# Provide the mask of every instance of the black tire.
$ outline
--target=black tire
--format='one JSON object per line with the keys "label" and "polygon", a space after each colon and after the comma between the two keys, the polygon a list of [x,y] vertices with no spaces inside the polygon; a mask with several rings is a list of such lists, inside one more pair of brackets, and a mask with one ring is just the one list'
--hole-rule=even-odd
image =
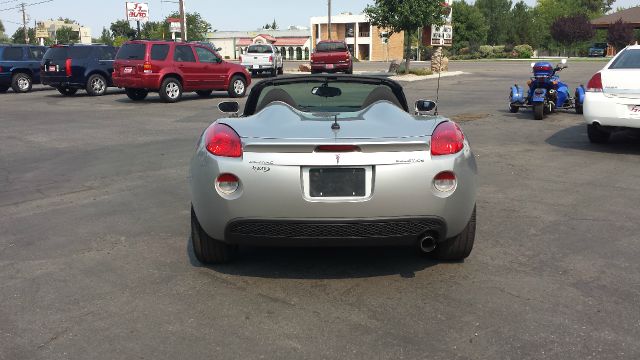
{"label": "black tire", "polygon": [[350,68],[349,69],[345,71],[345,74],[353,74],[353,69],[352,67]]}
{"label": "black tire", "polygon": [[159,92],[160,98],[167,103],[174,103],[180,101],[183,93],[183,89],[181,83],[177,78],[171,77],[167,77],[162,83]]}
{"label": "black tire", "polygon": [[2,86],[1,88],[0,86],[0,93],[5,93],[8,89],[9,87]]}
{"label": "black tire", "polygon": [[583,104],[579,102],[579,96],[577,93],[574,100],[574,103],[576,114],[583,114]]}
{"label": "black tire", "polygon": [[476,222],[476,209],[474,205],[474,209],[467,225],[461,233],[456,236],[438,244],[436,248],[432,253],[435,258],[441,260],[462,260],[468,257],[472,250],[475,238]]}
{"label": "black tire", "polygon": [[198,221],[192,206],[191,211],[191,237],[194,253],[199,262],[206,264],[218,264],[230,262],[236,256],[238,247],[234,245],[227,244],[218,240],[211,238],[202,228]]}
{"label": "black tire", "polygon": [[254,77],[257,75],[257,71],[253,70],[251,72],[251,76]]}
{"label": "black tire", "polygon": [[31,91],[32,87],[32,80],[31,76],[25,73],[16,73],[12,76],[11,87],[15,93],[25,93]]}
{"label": "black tire", "polygon": [[510,103],[509,108],[510,113],[518,113],[519,109],[519,107],[517,106],[511,105]]}
{"label": "black tire", "polygon": [[588,138],[591,143],[602,144],[606,143],[610,140],[611,132],[604,129],[601,125],[589,124],[587,127]]}
{"label": "black tire", "polygon": [[283,66],[282,66],[278,68],[277,74],[279,75],[283,75],[284,73]]}
{"label": "black tire", "polygon": [[212,94],[213,90],[199,90],[195,92],[197,93],[196,94],[203,98],[207,98]]}
{"label": "black tire", "polygon": [[87,81],[86,88],[86,92],[91,96],[101,96],[105,94],[108,86],[105,77],[99,74],[92,74]]}
{"label": "black tire", "polygon": [[544,105],[542,104],[537,104],[533,106],[533,112],[535,121],[536,120],[542,120],[544,117]]}
{"label": "black tire", "polygon": [[131,100],[136,101],[140,101],[144,100],[147,96],[148,94],[148,90],[144,89],[126,88],[125,90],[126,94]]}
{"label": "black tire", "polygon": [[235,98],[242,97],[245,95],[246,91],[246,81],[242,76],[238,75],[234,75],[231,80],[229,84],[228,93],[230,97]]}
{"label": "black tire", "polygon": [[63,87],[59,87],[55,89],[57,89],[59,93],[65,96],[70,96],[74,95],[77,91],[79,89],[73,88]]}

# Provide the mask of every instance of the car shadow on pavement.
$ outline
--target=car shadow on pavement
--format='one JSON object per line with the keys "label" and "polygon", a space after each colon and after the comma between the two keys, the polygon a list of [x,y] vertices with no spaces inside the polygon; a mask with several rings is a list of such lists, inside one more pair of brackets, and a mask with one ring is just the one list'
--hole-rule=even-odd
{"label": "car shadow on pavement", "polygon": [[[205,100],[203,101],[214,99],[229,99],[228,93],[224,92],[214,93],[206,97],[202,97],[194,93],[184,93],[182,97],[178,103],[186,101]],[[165,103],[160,97],[158,93],[150,93],[144,100],[140,101],[134,101],[125,96],[121,98],[114,100],[121,103],[141,104],[148,103]]]}
{"label": "car shadow on pavement", "polygon": [[516,113],[512,113],[507,109],[497,109],[496,111],[499,113],[504,114],[504,116],[510,116],[516,119],[521,120],[542,121],[544,120],[535,120],[531,109],[521,109]]}
{"label": "car shadow on pavement", "polygon": [[631,130],[625,130],[617,131],[613,133],[609,142],[605,144],[594,144],[590,143],[587,134],[587,128],[585,123],[560,130],[545,140],[545,142],[551,145],[563,148],[613,154],[621,154],[640,155],[640,132]]}
{"label": "car shadow on pavement", "polygon": [[202,264],[195,258],[190,237],[188,237],[187,253],[191,264],[195,267],[205,267],[217,272],[232,275],[265,278],[306,279],[328,279],[361,278],[394,275],[399,275],[404,278],[415,278],[415,273],[437,265],[439,262],[419,253],[416,248],[408,247],[342,247],[318,248],[314,247],[304,248],[278,247],[241,247],[237,258],[229,264],[207,266]]}
{"label": "car shadow on pavement", "polygon": [[62,95],[56,90],[52,88],[54,92],[46,95],[47,97],[60,98],[92,98],[96,97],[96,98],[115,95],[123,95],[125,94],[124,90],[115,88],[109,89],[102,95],[98,96],[89,95],[86,91],[82,90],[78,90],[78,92],[72,95]]}

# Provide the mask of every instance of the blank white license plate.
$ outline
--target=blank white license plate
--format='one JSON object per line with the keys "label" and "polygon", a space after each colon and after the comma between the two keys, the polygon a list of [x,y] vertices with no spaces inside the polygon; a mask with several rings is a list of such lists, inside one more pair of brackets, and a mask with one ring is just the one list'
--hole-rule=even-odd
{"label": "blank white license plate", "polygon": [[325,65],[326,69],[332,69],[334,68],[334,64],[327,64]]}
{"label": "blank white license plate", "polygon": [[630,115],[636,117],[640,117],[640,105],[629,105],[629,109]]}
{"label": "blank white license plate", "polygon": [[261,67],[259,65],[255,64],[253,65],[253,69],[258,69]]}
{"label": "blank white license plate", "polygon": [[124,74],[128,74],[132,73],[133,69],[132,67],[125,67],[123,71]]}
{"label": "blank white license plate", "polygon": [[56,70],[56,66],[52,65],[51,64],[48,68],[48,71],[51,72],[55,72]]}

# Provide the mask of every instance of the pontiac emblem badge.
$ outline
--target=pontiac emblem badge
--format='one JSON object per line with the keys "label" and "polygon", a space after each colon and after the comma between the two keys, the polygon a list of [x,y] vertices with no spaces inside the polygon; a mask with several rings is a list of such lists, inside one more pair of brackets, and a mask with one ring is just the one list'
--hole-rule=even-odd
{"label": "pontiac emblem badge", "polygon": [[336,159],[336,163],[339,164],[340,159],[340,155],[338,154],[335,155]]}

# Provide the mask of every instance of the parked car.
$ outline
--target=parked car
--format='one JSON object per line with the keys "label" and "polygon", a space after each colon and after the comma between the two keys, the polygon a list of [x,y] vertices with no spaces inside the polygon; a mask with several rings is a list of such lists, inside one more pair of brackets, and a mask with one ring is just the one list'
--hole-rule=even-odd
{"label": "parked car", "polygon": [[608,43],[594,43],[592,47],[589,48],[588,52],[588,56],[591,57],[605,57],[607,54]]}
{"label": "parked car", "polygon": [[100,44],[85,45],[79,44],[70,45],[55,45],[48,49],[41,61],[42,83],[55,88],[63,95],[68,96],[74,95],[80,89],[84,89],[90,96],[100,96],[105,94],[108,87],[113,86],[111,75],[113,71],[113,64],[116,51],[116,47]]}
{"label": "parked car", "polygon": [[475,213],[477,170],[474,155],[460,127],[444,117],[428,115],[436,103],[426,100],[416,101],[416,114],[411,114],[401,85],[386,78],[345,75],[306,75],[264,80],[254,86],[247,100],[242,117],[236,117],[240,105],[236,102],[222,102],[218,108],[231,114],[228,118],[219,119],[209,126],[198,141],[191,163],[189,176],[192,194],[191,225],[193,247],[196,258],[204,264],[231,261],[238,245],[289,246],[411,245],[440,259],[461,260],[471,253],[475,236]]}
{"label": "parked car", "polygon": [[15,93],[24,93],[30,91],[34,83],[40,83],[40,62],[46,50],[46,47],[32,45],[4,44],[0,44],[0,92],[5,92],[11,87]]}
{"label": "parked car", "polygon": [[640,44],[627,47],[620,52],[588,81],[583,108],[583,112],[587,127],[589,140],[594,143],[605,143],[609,141],[612,132],[617,129],[632,128],[640,128]]}
{"label": "parked car", "polygon": [[214,90],[227,91],[230,97],[241,97],[245,95],[247,88],[251,82],[251,77],[244,67],[223,60],[216,51],[207,46],[196,43],[187,43],[163,41],[134,40],[125,43],[119,50],[116,56],[113,77],[115,86],[125,89],[128,97],[135,101],[144,100],[150,91],[157,91],[164,102],[176,102],[181,99],[183,92],[189,92],[194,91],[202,97],[208,97]]}
{"label": "parked car", "polygon": [[353,69],[352,56],[348,49],[347,44],[343,41],[338,41],[325,40],[318,42],[311,56],[311,73],[330,72],[343,72],[347,74],[353,74]]}
{"label": "parked car", "polygon": [[240,62],[252,75],[256,75],[258,72],[269,71],[272,76],[276,76],[279,74],[283,74],[283,60],[278,48],[270,44],[253,44],[248,47],[246,53],[240,56]]}

